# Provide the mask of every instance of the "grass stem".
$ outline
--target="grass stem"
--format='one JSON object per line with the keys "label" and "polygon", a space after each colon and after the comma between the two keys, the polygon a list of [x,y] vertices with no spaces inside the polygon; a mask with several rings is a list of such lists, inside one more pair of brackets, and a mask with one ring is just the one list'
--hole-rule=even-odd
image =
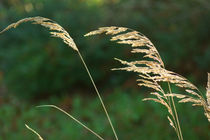
{"label": "grass stem", "polygon": [[87,130],[89,131],[101,140],[105,140],[95,132],[89,128],[77,119],[75,118],[71,115],[62,109],[54,105],[41,105],[36,107],[51,107],[57,109],[62,112],[68,116],[76,122],[82,126]]}
{"label": "grass stem", "polygon": [[[178,126],[179,138],[181,140],[183,140],[182,132],[179,121],[178,115],[174,101],[173,96],[171,98],[172,104],[176,118],[177,126]],[[171,88],[170,84],[169,83],[168,81],[168,85],[170,94],[173,94]]]}
{"label": "grass stem", "polygon": [[89,76],[92,83],[97,94],[103,108],[107,118],[114,134],[116,140],[118,140],[118,137],[114,128],[111,120],[106,108],[99,92],[92,77],[88,68],[81,54],[80,53],[79,49],[78,51],[77,51],[82,62]]}

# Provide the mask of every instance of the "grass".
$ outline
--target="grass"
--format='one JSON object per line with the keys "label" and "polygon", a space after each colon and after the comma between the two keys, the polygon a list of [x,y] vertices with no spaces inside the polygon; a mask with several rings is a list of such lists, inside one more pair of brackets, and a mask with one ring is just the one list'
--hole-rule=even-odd
{"label": "grass", "polygon": [[[207,100],[197,87],[188,80],[182,76],[174,72],[170,71],[166,69],[164,64],[159,53],[154,45],[147,37],[140,33],[136,31],[127,28],[111,26],[112,27],[103,27],[89,33],[84,36],[87,36],[105,33],[107,35],[112,35],[111,41],[116,41],[120,44],[127,44],[132,46],[131,53],[139,53],[144,55],[142,60],[135,60],[130,62],[115,58],[122,64],[126,66],[122,68],[116,68],[112,70],[123,70],[137,73],[138,77],[137,81],[139,86],[144,86],[150,88],[155,91],[150,94],[154,96],[143,99],[143,101],[153,101],[162,105],[167,108],[168,112],[167,116],[170,126],[174,129],[179,140],[183,140],[183,136],[178,114],[174,100],[174,97],[178,98],[180,103],[186,103],[190,102],[193,103],[193,106],[202,106],[205,112],[204,114],[210,122],[210,81],[210,75],[208,75],[208,81],[206,93]],[[30,17],[18,21],[10,25],[2,31],[0,33],[4,32],[11,28],[15,28],[21,24],[25,22],[30,22],[44,26],[50,30],[50,34],[54,37],[60,38],[71,48],[77,52],[87,72],[93,86],[96,92],[103,109],[113,133],[116,140],[118,140],[118,136],[116,132],[105,105],[95,83],[85,62],[78,48],[75,43],[66,30],[62,28],[59,24],[49,19],[41,17]],[[52,105],[44,105],[41,107],[52,107],[57,109],[64,113],[68,116],[86,129],[100,139],[104,139],[97,133],[88,127],[83,123],[71,115],[60,108],[56,106]],[[180,93],[176,93],[171,89],[171,84],[183,89],[187,94]],[[33,132],[41,139],[42,139],[40,135],[34,130],[27,126],[27,128]],[[164,89],[162,86],[162,83],[167,83],[169,89]]]}
{"label": "grass", "polygon": [[[153,43],[144,35],[139,32],[123,27],[116,27],[114,26],[110,27],[102,27],[85,35],[88,36],[100,34],[104,33],[112,36],[111,41],[115,41],[119,44],[126,44],[131,45],[132,49],[131,48],[131,53],[144,54],[143,59],[141,60],[134,60],[130,62],[121,60],[116,58],[114,58],[126,67],[120,68],[116,68],[112,70],[123,70],[137,73],[138,77],[137,81],[139,86],[144,86],[152,89],[156,92],[150,92],[155,97],[151,98],[146,98],[142,101],[153,101],[159,103],[168,109],[168,117],[169,123],[174,129],[177,135],[179,140],[183,140],[183,136],[178,115],[178,114],[174,100],[174,97],[180,99],[179,103],[185,103],[189,102],[193,103],[193,106],[202,106],[205,113],[204,113],[208,120],[210,119],[210,105],[208,102],[209,100],[210,76],[208,73],[208,81],[206,93],[207,100],[203,95],[198,88],[194,85],[187,79],[180,75],[174,72],[170,71],[166,69],[164,64],[159,53]],[[171,84],[172,84],[180,88],[184,89],[187,94],[179,93],[175,93],[171,88]],[[161,83],[167,83],[168,87],[168,90],[162,87]]]}

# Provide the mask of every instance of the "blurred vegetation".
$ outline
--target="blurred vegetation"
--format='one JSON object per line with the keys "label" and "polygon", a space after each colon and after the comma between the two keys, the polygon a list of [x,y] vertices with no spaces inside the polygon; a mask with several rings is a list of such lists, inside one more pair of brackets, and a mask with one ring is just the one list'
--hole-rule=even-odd
{"label": "blurred vegetation", "polygon": [[[112,25],[129,27],[141,32],[151,39],[159,51],[165,63],[167,68],[180,74],[188,78],[197,85],[204,91],[206,85],[207,73],[210,69],[210,42],[209,38],[210,28],[210,2],[206,0],[161,1],[149,0],[55,0],[9,0],[5,1],[0,1],[0,29],[2,29],[11,23],[23,18],[31,16],[41,16],[53,19],[65,28],[70,34],[75,41],[82,53],[87,63],[99,89],[106,95],[106,103],[109,107],[113,118],[121,139],[176,139],[166,120],[162,110],[159,105],[155,104],[142,103],[140,99],[148,94],[148,91],[142,90],[136,86],[136,75],[123,72],[111,72],[110,68],[119,67],[118,63],[113,60],[113,57],[118,57],[124,59],[135,59],[140,57],[131,56],[129,47],[119,47],[114,43],[109,43],[108,40],[102,37],[90,38],[83,38],[84,34],[99,27]],[[24,128],[24,122],[29,122],[42,134],[48,139],[83,139],[88,136],[92,140],[95,137],[85,131],[61,113],[50,109],[30,109],[35,104],[49,103],[56,104],[65,101],[68,110],[70,109],[75,116],[79,116],[93,128],[103,135],[110,139],[112,134],[101,110],[99,102],[95,98],[91,84],[87,75],[77,55],[72,49],[68,49],[59,39],[51,38],[46,30],[38,25],[24,24],[17,28],[0,35],[0,127],[3,123],[3,129],[0,129],[0,135],[5,139],[20,139],[27,134],[29,140],[33,135]],[[183,104],[180,108],[180,118],[183,118],[183,131],[185,139],[206,139],[210,138],[208,132],[210,128],[202,113],[199,109],[195,109]],[[128,94],[131,90],[135,90],[135,94]],[[101,116],[97,117],[100,111]],[[46,135],[51,133],[56,135]]]}

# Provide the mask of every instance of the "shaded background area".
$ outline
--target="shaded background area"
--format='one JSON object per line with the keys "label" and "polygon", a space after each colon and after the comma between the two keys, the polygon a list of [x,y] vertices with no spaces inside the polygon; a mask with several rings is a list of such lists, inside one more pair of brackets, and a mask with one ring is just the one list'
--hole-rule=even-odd
{"label": "shaded background area", "polygon": [[[151,39],[157,48],[167,68],[180,74],[188,78],[205,93],[205,89],[207,80],[207,73],[210,69],[210,2],[207,0],[176,1],[134,0],[6,0],[0,2],[0,30],[9,24],[25,17],[34,16],[42,16],[55,20],[68,31],[76,43],[85,59],[95,80],[96,84],[99,88],[113,120],[120,139],[130,139],[134,140],[145,139],[177,139],[166,118],[166,110],[158,104],[147,102],[142,102],[141,99],[148,96],[149,91],[145,88],[137,87],[136,82],[136,75],[131,73],[112,71],[109,69],[121,66],[112,59],[116,57],[126,60],[133,59],[141,59],[141,57],[130,55],[130,48],[125,46],[121,47],[113,42],[109,42],[107,37],[103,36],[84,38],[83,35],[88,32],[102,26],[123,26],[131,28],[141,32]],[[37,105],[44,104],[54,104],[59,106],[86,123],[87,125],[107,139],[113,139],[112,133],[106,119],[86,72],[79,58],[75,52],[67,47],[61,40],[49,37],[48,31],[42,27],[26,23],[1,35],[0,36],[0,127],[0,139],[33,139],[37,138],[23,126],[26,122],[33,128],[37,130],[45,139],[97,139],[64,115],[56,110],[44,108],[33,108]],[[178,109],[185,139],[204,140],[210,139],[210,128],[201,108],[194,108],[186,104],[184,105],[178,105]],[[176,91],[179,89],[172,89]]]}

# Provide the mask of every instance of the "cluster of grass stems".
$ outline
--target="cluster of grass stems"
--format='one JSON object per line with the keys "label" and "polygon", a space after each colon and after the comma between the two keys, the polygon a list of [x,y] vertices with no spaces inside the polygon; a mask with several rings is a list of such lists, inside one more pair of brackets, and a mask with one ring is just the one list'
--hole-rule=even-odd
{"label": "cluster of grass stems", "polygon": [[[168,114],[167,118],[170,125],[175,131],[179,140],[183,140],[183,137],[178,114],[174,100],[174,97],[177,98],[179,103],[184,103],[191,102],[193,106],[201,106],[204,110],[204,114],[210,123],[210,75],[208,72],[208,81],[206,91],[206,99],[204,96],[195,85],[182,76],[174,72],[170,71],[166,69],[158,51],[151,41],[147,37],[140,33],[131,29],[123,27],[118,27],[113,26],[109,27],[102,27],[85,35],[88,36],[100,34],[104,33],[112,36],[110,40],[115,41],[120,44],[126,44],[131,45],[131,53],[139,53],[143,54],[142,60],[133,61],[129,62],[116,58],[114,59],[118,61],[125,67],[119,68],[115,68],[111,70],[123,70],[137,73],[138,77],[137,81],[139,86],[144,86],[149,88],[154,91],[150,93],[153,97],[143,99],[143,101],[153,101],[159,103],[168,109]],[[0,34],[10,29],[11,28],[15,28],[19,25],[25,22],[32,22],[32,24],[38,24],[49,29],[50,33],[53,37],[61,38],[68,46],[77,52],[88,75],[99,99],[112,131],[115,139],[118,140],[118,136],[109,115],[105,105],[96,85],[86,64],[77,46],[67,31],[61,26],[55,22],[50,19],[42,17],[28,17],[11,24],[0,32]],[[99,140],[105,140],[99,134],[74,117],[70,114],[58,107],[54,105],[41,105],[40,107],[49,107],[54,108],[62,112],[72,119],[87,130],[96,136]],[[172,91],[171,84],[181,88],[186,92],[186,94],[180,93],[175,93]],[[40,134],[26,124],[26,128],[32,132],[37,135],[40,140],[44,140],[43,139]],[[163,89],[162,83],[167,83],[169,89]]]}

